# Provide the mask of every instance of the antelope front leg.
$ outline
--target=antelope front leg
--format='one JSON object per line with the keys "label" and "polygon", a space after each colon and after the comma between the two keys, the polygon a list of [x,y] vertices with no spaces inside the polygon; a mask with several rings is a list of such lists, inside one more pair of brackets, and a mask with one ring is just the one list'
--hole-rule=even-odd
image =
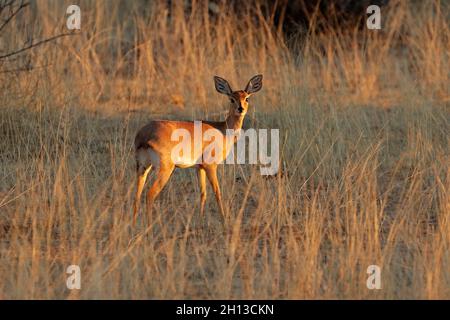
{"label": "antelope front leg", "polygon": [[211,167],[205,168],[207,177],[211,184],[220,210],[222,216],[224,220],[225,222],[226,220],[226,216],[223,208],[220,187],[218,182],[217,173],[217,166],[213,166]]}
{"label": "antelope front leg", "polygon": [[206,172],[204,168],[200,167],[199,167],[198,171],[198,175],[200,190],[200,216],[203,217],[204,212],[204,208],[206,200],[207,195],[206,188]]}

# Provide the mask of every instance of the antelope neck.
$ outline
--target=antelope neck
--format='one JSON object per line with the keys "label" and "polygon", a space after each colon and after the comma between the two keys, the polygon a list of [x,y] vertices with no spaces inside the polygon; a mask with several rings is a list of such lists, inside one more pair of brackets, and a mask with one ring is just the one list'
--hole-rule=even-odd
{"label": "antelope neck", "polygon": [[242,128],[244,117],[244,115],[238,116],[232,113],[230,113],[227,117],[224,124],[225,124],[225,130],[228,129],[232,129],[236,131],[240,130]]}

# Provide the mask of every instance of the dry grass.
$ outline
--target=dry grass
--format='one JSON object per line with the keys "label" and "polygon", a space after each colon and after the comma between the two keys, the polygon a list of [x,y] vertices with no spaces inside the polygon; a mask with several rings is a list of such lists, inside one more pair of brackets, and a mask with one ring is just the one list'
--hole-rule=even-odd
{"label": "dry grass", "polygon": [[[450,257],[449,82],[450,58],[449,7],[431,0],[421,4],[391,1],[391,6],[383,10],[383,31],[326,29],[320,32],[299,34],[299,41],[286,43],[258,8],[245,7],[238,18],[223,8],[215,19],[208,16],[206,7],[198,3],[187,16],[177,4],[170,12],[162,4],[140,7],[139,2],[105,1],[82,1],[82,33],[30,51],[6,66],[10,69],[27,60],[36,68],[29,72],[0,72],[1,117],[0,122],[0,298],[83,298],[143,299],[152,298],[297,298],[420,299],[450,298]],[[213,91],[212,75],[219,74],[241,87],[256,71],[265,74],[264,90],[254,99],[248,124],[263,128],[280,128],[282,143],[281,158],[283,174],[268,179],[260,176],[258,166],[224,166],[220,173],[225,206],[232,219],[228,227],[222,225],[210,190],[205,219],[198,218],[199,198],[195,170],[177,170],[158,201],[152,227],[141,220],[138,227],[131,228],[131,206],[134,189],[134,165],[132,143],[135,132],[150,118],[219,118],[226,101]],[[38,1],[9,27],[11,31],[0,39],[0,50],[8,51],[21,45],[30,28],[42,36],[55,33],[65,22],[66,3],[59,1]],[[66,288],[66,266],[78,263],[82,272],[82,289],[71,291]],[[366,289],[366,268],[373,263],[382,268],[382,290]]]}

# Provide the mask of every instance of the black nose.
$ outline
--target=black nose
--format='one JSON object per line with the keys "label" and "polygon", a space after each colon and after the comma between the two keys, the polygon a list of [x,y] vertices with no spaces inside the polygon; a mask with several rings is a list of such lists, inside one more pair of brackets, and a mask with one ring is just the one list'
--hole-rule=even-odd
{"label": "black nose", "polygon": [[237,109],[239,113],[241,113],[245,110],[244,109],[243,107],[238,107],[238,109]]}

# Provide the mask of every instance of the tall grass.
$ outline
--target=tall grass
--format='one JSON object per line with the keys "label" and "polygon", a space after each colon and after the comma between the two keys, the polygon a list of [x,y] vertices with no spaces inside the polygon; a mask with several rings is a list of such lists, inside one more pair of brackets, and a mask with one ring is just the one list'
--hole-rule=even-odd
{"label": "tall grass", "polygon": [[[102,298],[124,299],[173,298],[321,298],[391,299],[395,298],[450,299],[449,107],[449,6],[436,0],[418,4],[406,1],[392,1],[382,12],[383,29],[377,32],[361,28],[322,28],[313,18],[310,29],[287,41],[259,6],[243,5],[237,14],[227,5],[210,8],[203,2],[193,2],[189,8],[174,0],[171,9],[161,2],[81,1],[82,32],[27,52],[14,61],[3,62],[0,77],[1,116],[0,121],[0,298],[77,299]],[[210,191],[205,217],[199,217],[199,193],[194,170],[177,170],[157,202],[152,226],[142,216],[136,228],[130,227],[134,184],[133,134],[151,118],[223,119],[225,101],[213,91],[212,75],[217,74],[227,78],[238,89],[255,73],[264,73],[264,90],[253,98],[247,126],[281,129],[281,171],[275,178],[260,177],[258,165],[224,166],[219,175],[230,224],[223,226]],[[31,31],[42,38],[64,29],[66,1],[37,1],[15,20],[0,40],[0,50],[8,51],[21,46]],[[67,290],[65,269],[72,264],[81,266],[81,290]],[[375,264],[382,268],[382,290],[367,290],[367,266]],[[12,71],[24,62],[33,68],[27,72]]]}

